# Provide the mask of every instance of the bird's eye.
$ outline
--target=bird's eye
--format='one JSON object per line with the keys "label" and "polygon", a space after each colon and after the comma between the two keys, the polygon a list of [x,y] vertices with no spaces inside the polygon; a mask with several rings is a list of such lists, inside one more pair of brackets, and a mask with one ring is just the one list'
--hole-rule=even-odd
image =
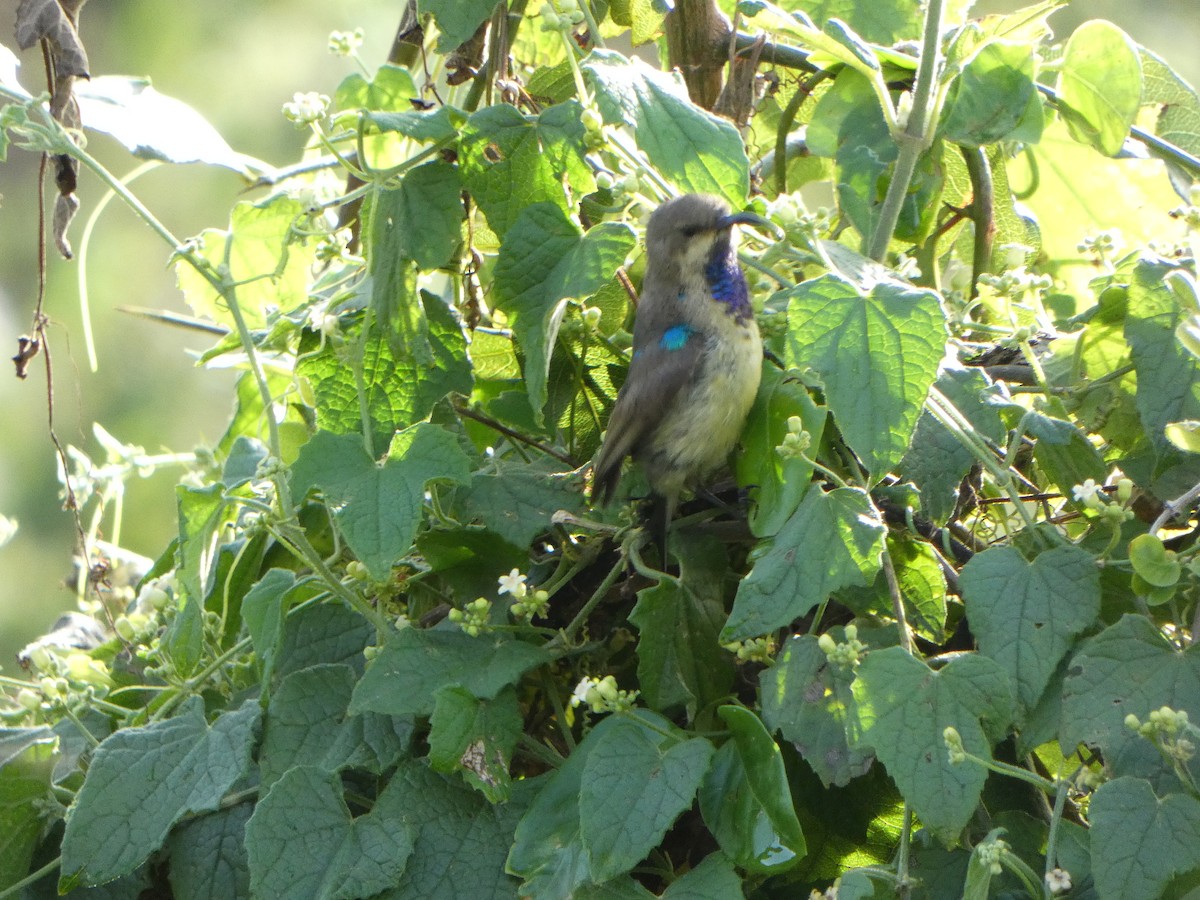
{"label": "bird's eye", "polygon": [[690,238],[695,236],[705,230],[700,226],[692,225],[681,226],[680,231],[685,237]]}

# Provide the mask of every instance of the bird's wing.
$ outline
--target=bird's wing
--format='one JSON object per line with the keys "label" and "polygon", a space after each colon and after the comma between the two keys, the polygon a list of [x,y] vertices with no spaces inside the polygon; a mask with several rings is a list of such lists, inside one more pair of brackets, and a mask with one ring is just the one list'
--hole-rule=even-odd
{"label": "bird's wing", "polygon": [[690,379],[703,350],[704,337],[693,333],[683,347],[668,350],[658,342],[653,342],[634,356],[610,418],[605,439],[594,460],[594,480],[593,495],[606,504],[615,492],[623,459],[637,450],[659,425],[682,387]]}

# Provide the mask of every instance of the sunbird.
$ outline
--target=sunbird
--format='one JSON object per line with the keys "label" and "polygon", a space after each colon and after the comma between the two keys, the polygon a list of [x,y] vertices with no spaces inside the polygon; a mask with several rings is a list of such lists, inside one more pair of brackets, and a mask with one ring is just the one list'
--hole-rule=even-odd
{"label": "sunbird", "polygon": [[759,386],[763,356],[762,343],[749,298],[748,287],[736,255],[735,224],[768,224],[751,213],[732,213],[726,201],[710,195],[689,194],[664,202],[651,214],[646,231],[647,263],[633,331],[632,359],[593,465],[593,502],[609,503],[619,482],[622,462],[629,455],[642,468],[654,494],[663,501],[663,529],[673,516],[681,491],[703,485],[725,462],[737,442]]}

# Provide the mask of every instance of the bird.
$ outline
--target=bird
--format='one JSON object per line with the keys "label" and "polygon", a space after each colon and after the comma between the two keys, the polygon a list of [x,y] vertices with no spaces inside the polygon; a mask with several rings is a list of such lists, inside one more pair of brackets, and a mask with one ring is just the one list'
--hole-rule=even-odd
{"label": "bird", "polygon": [[683,490],[700,486],[724,464],[739,438],[759,385],[764,350],[750,301],[748,286],[737,259],[734,225],[770,223],[751,213],[733,213],[724,199],[704,194],[686,194],[661,203],[649,217],[646,232],[647,263],[633,329],[632,356],[626,378],[620,389],[602,442],[593,460],[592,502],[607,505],[615,494],[625,457],[631,457],[641,468],[657,501],[663,530],[660,548],[665,555],[665,533]]}

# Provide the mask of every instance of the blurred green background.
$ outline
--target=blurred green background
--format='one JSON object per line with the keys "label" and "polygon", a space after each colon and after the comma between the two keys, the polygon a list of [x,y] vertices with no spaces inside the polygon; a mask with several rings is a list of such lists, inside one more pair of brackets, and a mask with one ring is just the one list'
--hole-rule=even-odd
{"label": "blurred green background", "polygon": [[[83,10],[82,31],[93,74],[149,76],[159,91],[187,102],[208,118],[235,149],[279,166],[297,159],[305,137],[279,114],[294,92],[314,90],[329,94],[354,65],[325,51],[330,30],[366,29],[362,58],[372,67],[385,57],[403,3],[374,0],[208,0],[197,4],[91,3]],[[76,281],[79,262],[64,262],[51,250],[45,308],[53,320],[51,336],[55,373],[55,419],[59,438],[102,460],[91,424],[98,421],[121,442],[143,446],[148,452],[185,451],[218,440],[232,408],[233,373],[195,368],[189,352],[206,349],[212,339],[115,312],[122,304],[187,312],[166,264],[166,246],[116,202],[102,218],[93,240],[87,268],[100,368],[91,374],[83,346]],[[0,513],[20,521],[17,537],[0,549],[0,667],[12,674],[16,650],[48,629],[59,613],[74,606],[73,595],[64,587],[75,542],[72,519],[62,506],[46,421],[46,381],[40,357],[23,383],[7,372],[0,380],[0,406],[7,424],[0,445]],[[12,149],[0,169],[0,337],[15,353],[17,336],[28,330],[35,297],[37,157]],[[1200,16],[1194,0],[1150,0],[1136,5],[1115,0],[1077,0],[1051,20],[1062,39],[1085,19],[1108,18],[1163,57],[1194,85],[1200,82]],[[136,182],[133,189],[176,235],[187,236],[224,223],[244,184],[232,172],[191,165],[160,168]],[[175,531],[174,470],[129,483],[121,539],[126,548],[154,558]],[[108,137],[94,135],[89,148],[120,176],[138,164]],[[84,223],[104,189],[85,172],[78,192],[84,206],[70,234],[77,246]],[[42,81],[39,53],[21,53],[24,86],[35,91]],[[976,5],[976,13],[1013,11],[1027,3],[987,0]],[[15,50],[11,36],[16,2],[3,3],[3,42]]]}

